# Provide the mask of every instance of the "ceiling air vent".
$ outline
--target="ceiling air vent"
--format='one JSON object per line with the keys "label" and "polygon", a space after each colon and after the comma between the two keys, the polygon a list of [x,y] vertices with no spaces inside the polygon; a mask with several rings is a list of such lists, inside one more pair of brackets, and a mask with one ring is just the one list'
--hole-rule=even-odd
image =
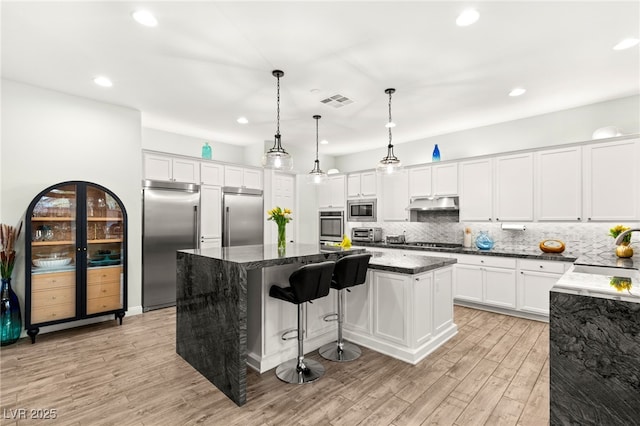
{"label": "ceiling air vent", "polygon": [[321,103],[335,108],[339,108],[345,106],[354,102],[354,101],[342,95],[338,94],[332,96],[325,99],[321,100]]}

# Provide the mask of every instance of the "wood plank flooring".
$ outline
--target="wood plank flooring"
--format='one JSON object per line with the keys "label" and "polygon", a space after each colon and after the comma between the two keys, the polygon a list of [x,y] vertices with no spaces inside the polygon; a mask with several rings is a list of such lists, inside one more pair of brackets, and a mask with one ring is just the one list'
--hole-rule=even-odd
{"label": "wood plank flooring", "polygon": [[[272,370],[262,375],[248,369],[248,403],[241,408],[235,405],[175,353],[175,309],[169,308],[125,318],[121,327],[114,321],[38,336],[35,346],[26,339],[0,350],[0,393],[3,425],[45,424],[78,425],[172,425],[195,424],[218,425],[526,425],[540,426],[549,424],[548,324],[456,306],[454,316],[460,332],[415,367],[364,348],[362,357],[351,363],[331,363],[314,354],[308,357],[321,361],[327,368],[325,376],[315,383],[303,386],[289,385],[278,380]],[[56,409],[56,419],[31,419],[32,410]],[[26,420],[12,418],[20,409],[25,409]]]}

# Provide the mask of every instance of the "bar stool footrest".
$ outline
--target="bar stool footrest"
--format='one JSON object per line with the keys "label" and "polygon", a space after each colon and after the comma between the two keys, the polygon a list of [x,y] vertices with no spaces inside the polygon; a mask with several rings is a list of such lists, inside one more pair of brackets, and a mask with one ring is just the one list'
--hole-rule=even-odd
{"label": "bar stool footrest", "polygon": [[338,313],[331,313],[323,316],[323,321],[327,322],[338,321]]}

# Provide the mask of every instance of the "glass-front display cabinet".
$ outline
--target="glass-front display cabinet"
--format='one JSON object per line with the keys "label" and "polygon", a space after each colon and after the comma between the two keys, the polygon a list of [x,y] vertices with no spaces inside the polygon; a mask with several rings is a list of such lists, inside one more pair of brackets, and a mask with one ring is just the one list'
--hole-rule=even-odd
{"label": "glass-front display cabinet", "polygon": [[30,203],[26,216],[26,267],[25,318],[27,333],[34,344],[40,327],[101,315],[114,314],[121,324],[127,308],[127,216],[124,206],[118,197],[108,189],[94,183],[79,181],[70,181],[54,185],[42,191]]}

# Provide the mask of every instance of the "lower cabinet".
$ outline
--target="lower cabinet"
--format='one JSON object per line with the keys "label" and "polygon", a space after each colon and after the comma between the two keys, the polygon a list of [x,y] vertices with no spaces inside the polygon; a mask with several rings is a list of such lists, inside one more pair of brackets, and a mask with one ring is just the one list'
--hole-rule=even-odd
{"label": "lower cabinet", "polygon": [[463,300],[506,308],[516,308],[516,259],[485,256],[459,255],[456,267],[455,292],[454,296],[456,300]]}
{"label": "lower cabinet", "polygon": [[536,314],[549,315],[549,294],[551,289],[562,275],[570,264],[561,262],[549,262],[529,260],[520,260],[517,286],[518,294],[518,309],[526,312],[530,312]]}

